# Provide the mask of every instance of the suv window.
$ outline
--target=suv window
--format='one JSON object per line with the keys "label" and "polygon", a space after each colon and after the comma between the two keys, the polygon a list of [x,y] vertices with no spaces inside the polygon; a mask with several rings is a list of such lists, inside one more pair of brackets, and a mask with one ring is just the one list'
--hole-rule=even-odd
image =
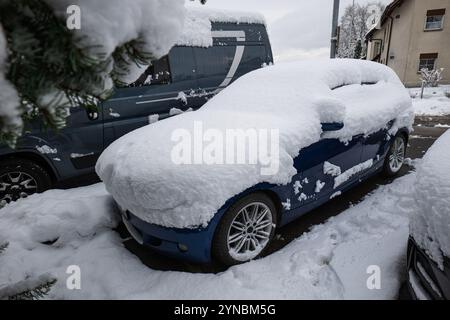
{"label": "suv window", "polygon": [[154,85],[168,84],[171,83],[171,77],[168,56],[165,56],[160,59],[152,62],[152,63],[139,78],[135,82],[130,85],[130,87],[138,87]]}

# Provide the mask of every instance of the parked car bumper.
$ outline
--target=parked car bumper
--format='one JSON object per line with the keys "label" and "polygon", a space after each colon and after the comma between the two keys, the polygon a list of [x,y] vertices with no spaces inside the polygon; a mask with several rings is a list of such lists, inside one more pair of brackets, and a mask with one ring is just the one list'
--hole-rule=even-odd
{"label": "parked car bumper", "polygon": [[450,299],[450,268],[447,260],[444,265],[444,270],[441,270],[435,262],[429,258],[427,254],[416,243],[413,238],[410,238],[408,245],[407,272],[408,271],[407,287],[412,299],[419,300],[446,300]]}
{"label": "parked car bumper", "polygon": [[146,222],[134,215],[128,211],[122,211],[122,220],[132,237],[139,243],[146,246],[159,253],[175,258],[197,263],[211,263],[211,247],[215,230],[221,215],[221,211],[218,212],[206,228],[188,229],[167,228]]}

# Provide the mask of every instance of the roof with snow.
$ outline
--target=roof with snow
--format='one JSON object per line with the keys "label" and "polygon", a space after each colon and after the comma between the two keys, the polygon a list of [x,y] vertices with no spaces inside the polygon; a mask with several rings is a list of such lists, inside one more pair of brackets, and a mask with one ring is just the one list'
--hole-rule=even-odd
{"label": "roof with snow", "polygon": [[208,8],[188,8],[187,13],[187,18],[191,20],[206,19],[210,20],[212,22],[237,23],[260,24],[266,24],[265,19],[263,15],[259,13],[255,12],[238,11],[230,10],[216,10]]}
{"label": "roof with snow", "polygon": [[188,8],[183,31],[180,37],[176,43],[177,45],[181,45],[201,47],[209,47],[213,45],[212,32],[211,34],[212,27],[212,23],[223,23],[246,24],[261,24],[266,25],[264,16],[258,13],[252,12],[220,10],[213,10],[205,8]]}
{"label": "roof with snow", "polygon": [[386,7],[379,21],[376,26],[374,26],[371,30],[370,29],[366,35],[366,39],[370,38],[377,29],[378,31],[381,27],[386,21],[390,16],[395,9],[401,5],[404,1],[405,0],[394,0]]}

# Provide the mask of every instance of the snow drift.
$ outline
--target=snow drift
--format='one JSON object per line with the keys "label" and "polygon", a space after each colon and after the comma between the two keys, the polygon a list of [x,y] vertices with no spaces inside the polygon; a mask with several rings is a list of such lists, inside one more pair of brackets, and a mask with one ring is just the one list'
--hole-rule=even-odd
{"label": "snow drift", "polygon": [[[217,274],[159,271],[148,267],[125,248],[119,234],[112,229],[119,223],[119,216],[112,199],[102,184],[69,190],[52,190],[9,204],[0,210],[0,245],[8,242],[9,246],[0,255],[0,300],[3,293],[15,292],[24,285],[30,286],[45,275],[58,280],[49,292],[48,299],[383,299],[395,299],[406,269],[405,265],[409,215],[413,206],[411,189],[415,172],[378,189],[360,203],[308,231],[281,250],[267,257],[236,266]],[[368,275],[366,271],[369,265],[379,265],[383,274],[381,290],[369,290],[366,286]],[[68,290],[66,284],[68,277],[67,268],[73,265],[79,266],[81,271],[81,290]]]}
{"label": "snow drift", "polygon": [[430,257],[434,260],[443,268],[443,254],[450,258],[450,131],[447,131],[442,137],[435,142],[424,157],[417,171],[417,179],[415,185],[415,192],[414,196],[417,206],[415,214],[411,220],[410,227],[412,235],[420,247],[424,248]]}
{"label": "snow drift", "polygon": [[[261,69],[245,75],[204,105],[199,111],[188,113],[138,129],[113,143],[101,156],[96,166],[97,173],[105,183],[108,190],[121,207],[126,208],[145,221],[167,227],[190,228],[206,225],[226,200],[259,183],[287,184],[297,172],[293,165],[293,160],[301,149],[321,140],[321,122],[344,122],[344,129],[334,133],[335,137],[347,142],[355,134],[369,134],[385,127],[390,120],[397,119],[393,129],[412,126],[413,115],[410,96],[392,70],[381,64],[356,60],[325,60],[282,64]],[[181,129],[194,135],[194,122],[202,123],[204,132],[210,128],[225,133],[227,129],[279,130],[279,171],[271,176],[261,174],[261,158],[257,164],[239,165],[175,165],[170,155],[175,144],[171,138],[174,130]],[[366,83],[375,83],[372,87]]]}

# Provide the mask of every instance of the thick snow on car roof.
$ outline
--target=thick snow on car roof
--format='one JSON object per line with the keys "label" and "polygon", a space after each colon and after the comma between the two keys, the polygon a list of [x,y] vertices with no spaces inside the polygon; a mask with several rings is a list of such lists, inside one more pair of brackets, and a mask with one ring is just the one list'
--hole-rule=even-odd
{"label": "thick snow on car roof", "polygon": [[213,45],[212,28],[212,22],[244,24],[266,24],[264,16],[258,13],[241,11],[215,10],[208,8],[188,8],[184,24],[183,31],[176,44],[178,45],[201,47],[209,47]]}
{"label": "thick snow on car roof", "polygon": [[[393,71],[384,65],[360,60],[324,60],[282,64],[261,69],[243,76],[208,102],[199,111],[187,113],[141,128],[117,140],[101,156],[96,167],[96,171],[118,203],[145,221],[163,226],[179,228],[205,226],[228,199],[259,183],[288,184],[296,173],[292,160],[298,155],[300,150],[320,140],[322,133],[321,122],[344,122],[344,129],[332,134],[345,142],[358,134],[369,134],[384,128],[390,120],[397,119],[392,128],[391,133],[401,127],[411,127],[413,120],[412,103],[407,91]],[[259,153],[256,164],[188,164],[181,165],[174,163],[172,155],[178,137],[174,137],[174,132],[187,134],[194,140],[199,131],[204,133],[213,130],[225,136],[228,130],[244,130],[249,129],[264,132],[279,131],[279,152],[276,172],[266,175],[261,169],[266,162]],[[198,156],[198,149],[193,149],[192,158]],[[363,85],[367,83],[377,83],[374,85]]]}
{"label": "thick snow on car roof", "polygon": [[443,268],[443,254],[450,258],[450,130],[435,142],[424,157],[417,171],[417,177],[415,185],[415,198],[417,206],[415,215],[412,217],[410,225],[411,233],[416,242]]}

